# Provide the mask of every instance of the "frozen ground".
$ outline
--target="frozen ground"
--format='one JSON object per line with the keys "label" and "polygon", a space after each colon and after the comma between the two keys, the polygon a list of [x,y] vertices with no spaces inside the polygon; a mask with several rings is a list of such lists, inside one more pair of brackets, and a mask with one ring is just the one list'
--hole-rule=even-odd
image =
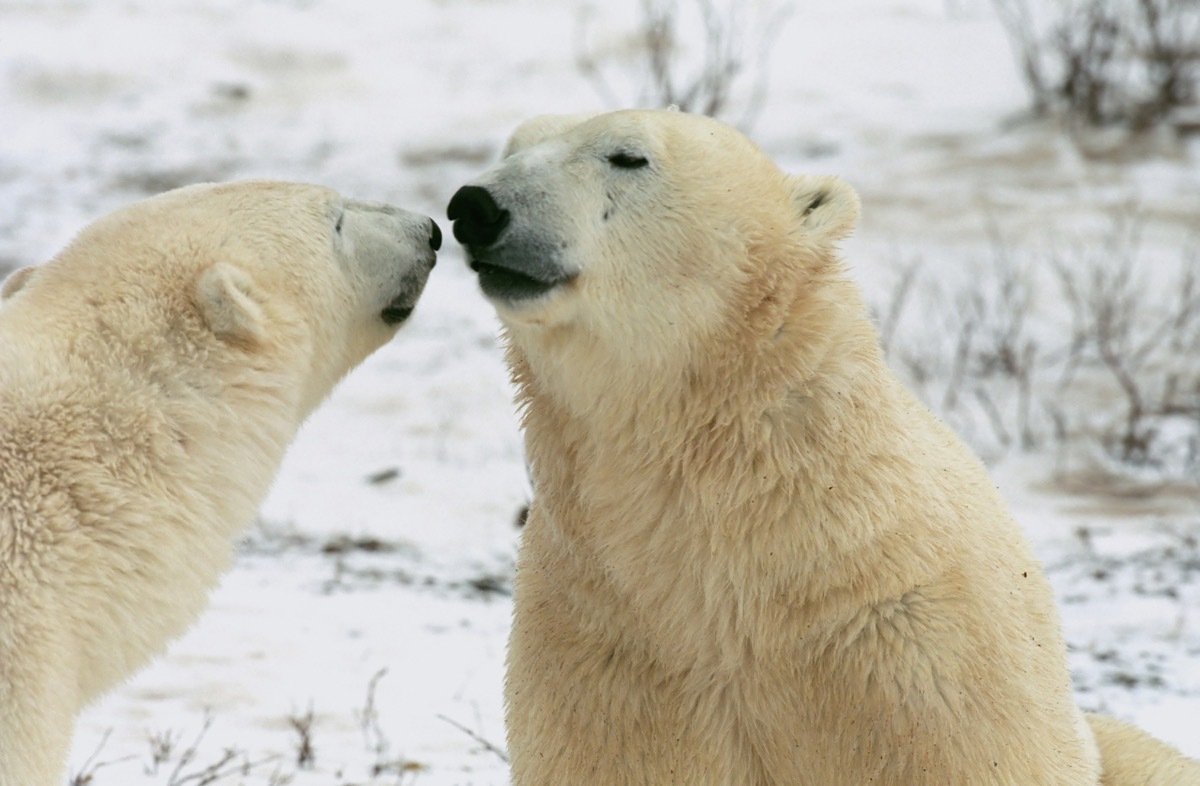
{"label": "frozen ground", "polygon": [[[411,326],[349,379],[305,428],[240,555],[201,622],[153,666],[82,716],[71,763],[80,784],[489,784],[506,783],[499,695],[517,514],[529,492],[492,316],[450,242]],[[599,108],[601,101],[572,65],[584,3],[529,0],[337,0],[36,0],[0,2],[0,269],[43,260],[89,219],[125,201],[194,181],[262,176],[322,182],[364,198],[388,200],[441,217],[452,190],[492,160],[510,127],[532,113]],[[871,298],[885,300],[899,261],[915,256],[948,275],[988,262],[997,233],[1016,249],[1051,243],[1102,246],[1120,216],[1136,213],[1152,255],[1178,256],[1200,218],[1200,163],[1195,149],[1167,149],[1150,158],[1090,160],[1047,129],[1018,123],[1023,96],[1005,41],[984,0],[826,0],[799,4],[773,50],[770,99],[752,131],[790,169],[840,173],[861,190],[865,218],[846,251]],[[996,474],[1059,592],[1081,704],[1131,719],[1200,757],[1200,503],[1194,483],[1139,494],[1057,479],[1052,452],[1006,456]],[[630,56],[635,2],[591,7],[587,44],[612,64]],[[615,88],[635,97],[613,65]]]}

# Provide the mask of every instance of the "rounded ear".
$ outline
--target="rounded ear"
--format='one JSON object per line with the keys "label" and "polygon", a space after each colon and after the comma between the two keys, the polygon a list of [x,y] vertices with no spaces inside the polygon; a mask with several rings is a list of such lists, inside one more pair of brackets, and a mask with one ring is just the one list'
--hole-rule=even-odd
{"label": "rounded ear", "polygon": [[231,264],[219,262],[209,267],[201,273],[196,286],[196,301],[205,322],[215,335],[227,342],[255,345],[266,338],[266,319],[258,298],[254,282],[245,272]]}
{"label": "rounded ear", "polygon": [[801,225],[809,235],[824,243],[834,243],[848,236],[857,225],[860,209],[859,197],[851,186],[836,176],[798,175],[791,178],[793,202],[799,212]]}
{"label": "rounded ear", "polygon": [[6,277],[0,287],[0,301],[7,300],[23,288],[37,268],[30,266],[18,269]]}
{"label": "rounded ear", "polygon": [[500,157],[505,158],[522,150],[559,135],[600,114],[596,111],[591,113],[551,114],[534,117],[521,123],[511,134]]}

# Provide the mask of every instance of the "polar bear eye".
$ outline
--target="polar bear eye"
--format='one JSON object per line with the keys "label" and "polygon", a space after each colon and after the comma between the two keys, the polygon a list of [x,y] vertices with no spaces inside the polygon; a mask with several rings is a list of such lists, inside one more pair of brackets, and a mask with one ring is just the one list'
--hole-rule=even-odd
{"label": "polar bear eye", "polygon": [[645,157],[625,151],[610,154],[607,159],[610,164],[618,168],[625,169],[636,169],[648,166],[648,161]]}
{"label": "polar bear eye", "polygon": [[341,234],[342,232],[344,219],[345,215],[344,211],[339,214],[335,224],[335,233]]}

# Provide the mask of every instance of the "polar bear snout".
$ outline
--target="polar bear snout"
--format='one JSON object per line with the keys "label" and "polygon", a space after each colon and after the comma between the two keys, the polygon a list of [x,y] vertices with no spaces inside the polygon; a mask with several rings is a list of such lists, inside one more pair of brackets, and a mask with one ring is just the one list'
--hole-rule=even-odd
{"label": "polar bear snout", "polygon": [[564,244],[554,242],[543,229],[536,231],[513,222],[513,213],[500,205],[487,188],[468,184],[458,190],[448,205],[447,214],[454,223],[454,236],[467,249],[470,267],[478,274],[481,287],[487,297],[512,305],[529,301],[547,293],[576,277],[562,264],[561,255]]}
{"label": "polar bear snout", "polygon": [[358,294],[359,302],[388,326],[396,326],[408,319],[414,309],[437,259],[437,254],[442,242],[442,232],[437,223],[430,217],[382,203],[346,200],[336,204],[335,239],[334,246],[340,257],[341,268]]}

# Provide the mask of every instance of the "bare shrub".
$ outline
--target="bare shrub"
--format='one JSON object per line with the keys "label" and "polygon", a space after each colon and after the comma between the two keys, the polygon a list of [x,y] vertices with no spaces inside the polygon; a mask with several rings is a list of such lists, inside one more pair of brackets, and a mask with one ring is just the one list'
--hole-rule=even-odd
{"label": "bare shrub", "polygon": [[[253,761],[246,752],[232,747],[225,748],[211,761],[204,763],[200,761],[202,744],[213,724],[213,717],[207,713],[201,728],[190,745],[177,752],[178,740],[173,734],[151,736],[150,743],[154,769],[167,764],[174,758],[176,764],[167,775],[166,786],[204,786],[233,780],[250,775],[274,761],[276,757],[268,757]],[[277,773],[271,776],[271,783],[286,783]]]}
{"label": "bare shrub", "polygon": [[369,681],[364,708],[359,714],[359,722],[366,750],[373,760],[369,769],[370,777],[375,778],[385,775],[395,775],[398,779],[398,783],[410,775],[414,783],[418,775],[426,769],[426,765],[401,756],[389,756],[391,744],[381,725],[378,712],[376,696],[379,683],[389,670],[383,668],[376,672]]}
{"label": "bare shrub", "polygon": [[508,755],[504,748],[488,740],[479,733],[460,723],[444,715],[438,715],[437,717],[465,734],[474,741],[481,746],[484,750],[493,754],[506,764],[509,763]]}
{"label": "bare shrub", "polygon": [[149,733],[147,741],[150,748],[150,760],[145,769],[147,775],[156,775],[162,766],[168,763],[174,755],[175,747],[178,743],[178,736],[172,729],[161,732]]}
{"label": "bare shrub", "polygon": [[[604,101],[614,108],[632,105],[656,108],[677,107],[682,111],[720,117],[748,129],[763,107],[768,87],[769,59],[779,32],[791,11],[791,3],[753,4],[730,2],[720,5],[714,0],[691,0],[683,5],[677,0],[640,0],[641,18],[636,32],[637,94],[626,98],[624,91],[613,87],[614,55],[601,56],[587,44],[586,33],[590,17],[586,9],[579,17],[576,65]],[[757,15],[748,12],[749,7],[757,10]]]}
{"label": "bare shrub", "polygon": [[1107,452],[1124,463],[1177,472],[1200,467],[1200,362],[1200,281],[1200,259],[1194,254],[1185,255],[1167,285],[1151,284],[1138,268],[1137,235],[1126,239],[1120,253],[1106,256],[1107,263],[1083,266],[1056,257],[1052,261],[1071,313],[1072,328],[1060,390],[1070,392],[1079,376],[1099,371],[1107,375],[1121,409],[1098,434]]}
{"label": "bare shrub", "polygon": [[78,772],[70,777],[68,782],[69,786],[93,786],[97,772],[106,767],[126,761],[133,757],[127,756],[119,759],[100,761],[99,757],[106,746],[111,735],[111,730],[106,730],[97,746],[85,761]]}
{"label": "bare shrub", "polygon": [[1089,128],[1117,127],[1137,133],[1178,120],[1177,129],[1187,128],[1180,115],[1182,109],[1195,108],[1200,97],[1200,5],[1193,0],[992,0],[1008,36],[1032,101],[1032,110],[1037,116],[1062,115],[1074,126]]}
{"label": "bare shrub", "polygon": [[[1136,226],[1119,227],[1100,251],[1071,250],[1035,255],[1013,253],[997,241],[995,256],[974,275],[948,279],[925,273],[911,263],[905,265],[890,303],[878,310],[883,348],[891,364],[931,407],[961,433],[985,459],[994,459],[1013,449],[1028,450],[1054,444],[1064,453],[1094,455],[1121,471],[1192,482],[1200,475],[1200,330],[1200,254],[1184,253],[1174,271],[1143,258]],[[1053,295],[1042,305],[1034,297],[1043,292]]]}
{"label": "bare shrub", "polygon": [[312,769],[316,761],[315,748],[313,742],[313,726],[315,719],[314,712],[311,706],[304,715],[294,714],[288,718],[288,722],[293,731],[297,733],[296,748],[296,765],[299,769],[306,770]]}
{"label": "bare shrub", "polygon": [[[904,267],[890,303],[881,312],[882,347],[892,364],[927,403],[967,439],[985,458],[995,458],[1014,448],[1029,449],[1041,446],[1052,431],[1045,407],[1039,406],[1036,385],[1046,361],[1041,332],[1032,324],[1034,284],[1028,263],[998,245],[993,259],[974,276],[946,280],[911,264]],[[922,316],[918,322],[908,318],[913,308]]]}
{"label": "bare shrub", "polygon": [[[217,747],[208,740],[215,718],[206,711],[199,729],[189,741],[179,731],[169,730],[147,734],[149,756],[142,765],[145,774],[164,786],[219,786],[254,783],[269,786],[285,786],[303,775],[307,778],[322,775],[317,760],[314,732],[316,716],[311,706],[306,710],[281,717],[292,734],[289,741],[260,756],[238,746]],[[354,714],[362,734],[365,753],[344,764],[323,763],[326,769],[336,765],[336,771],[327,774],[329,783],[341,786],[365,786],[385,783],[400,786],[416,783],[430,767],[425,764],[395,753],[380,721],[377,691],[387,668],[375,672],[367,686],[365,706]],[[96,773],[104,767],[144,757],[132,755],[105,761],[99,760],[110,738],[106,732],[95,750],[69,782],[68,786],[101,786],[108,782],[121,782],[115,775],[107,781]],[[502,749],[463,729],[489,751],[503,755]]]}
{"label": "bare shrub", "polygon": [[375,673],[369,680],[364,708],[359,715],[360,726],[367,751],[374,754],[378,760],[386,754],[390,744],[380,724],[376,700],[376,695],[379,683],[388,671],[385,667]]}

